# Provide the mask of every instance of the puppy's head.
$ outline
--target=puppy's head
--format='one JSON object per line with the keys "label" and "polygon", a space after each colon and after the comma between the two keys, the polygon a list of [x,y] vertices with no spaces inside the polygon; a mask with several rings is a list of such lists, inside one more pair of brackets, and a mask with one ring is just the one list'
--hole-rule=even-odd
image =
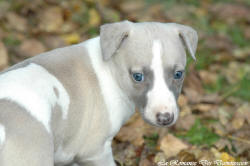
{"label": "puppy's head", "polygon": [[190,27],[173,23],[157,23],[153,22],[143,23],[133,23],[128,21],[118,22],[119,23],[106,24],[101,27],[100,39],[103,58],[110,66],[117,82],[123,91],[126,93],[139,109],[144,119],[151,124],[159,126],[169,126],[175,123],[178,117],[179,112],[177,104],[177,100],[182,88],[182,84],[184,79],[186,62],[186,56],[185,47],[191,56],[195,59],[195,54],[198,38],[196,31]]}

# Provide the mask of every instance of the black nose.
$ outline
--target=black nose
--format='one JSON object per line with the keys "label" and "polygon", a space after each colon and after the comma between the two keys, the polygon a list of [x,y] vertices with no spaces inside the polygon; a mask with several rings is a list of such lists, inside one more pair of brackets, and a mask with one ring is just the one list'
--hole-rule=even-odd
{"label": "black nose", "polygon": [[168,125],[172,123],[174,119],[174,115],[167,112],[165,113],[157,113],[156,116],[157,123],[160,125]]}

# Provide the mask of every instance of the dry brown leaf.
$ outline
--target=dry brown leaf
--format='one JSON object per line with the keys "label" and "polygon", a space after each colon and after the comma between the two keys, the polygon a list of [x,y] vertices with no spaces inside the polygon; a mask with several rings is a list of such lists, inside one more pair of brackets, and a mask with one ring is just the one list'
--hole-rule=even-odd
{"label": "dry brown leaf", "polygon": [[166,158],[164,153],[163,152],[160,152],[156,153],[156,154],[154,158],[154,163],[163,162],[161,161],[166,161]]}
{"label": "dry brown leaf", "polygon": [[139,164],[139,166],[152,166],[152,162],[150,161],[146,158],[144,159],[142,159]]}
{"label": "dry brown leaf", "polygon": [[39,41],[35,39],[26,39],[28,40],[24,40],[21,45],[17,48],[17,51],[16,51],[19,56],[25,58],[31,57],[46,51],[46,49],[43,44]]}
{"label": "dry brown leaf", "polygon": [[59,7],[49,7],[44,10],[40,11],[39,18],[40,21],[38,27],[39,25],[40,30],[46,32],[59,32],[64,21],[63,18],[63,12],[61,8]]}
{"label": "dry brown leaf", "polygon": [[234,117],[232,121],[232,126],[234,130],[237,130],[241,128],[244,124],[245,119],[241,117]]}
{"label": "dry brown leaf", "polygon": [[206,94],[201,97],[200,102],[204,103],[215,104],[222,102],[221,101],[221,97],[217,94],[219,93],[214,93],[212,94]]}
{"label": "dry brown leaf", "polygon": [[136,150],[135,146],[129,143],[121,142],[123,143],[120,143],[114,146],[113,144],[113,151],[115,160],[119,162],[120,163],[122,164],[120,165],[133,166],[136,162]]}
{"label": "dry brown leaf", "polygon": [[181,107],[185,107],[183,106],[187,105],[188,102],[187,97],[182,94],[181,94],[178,99],[178,105]]}
{"label": "dry brown leaf", "polygon": [[204,91],[203,86],[199,77],[198,73],[193,69],[191,69],[191,71],[189,75],[185,80],[184,83],[184,87],[189,88],[194,90],[199,94],[204,94]]}
{"label": "dry brown leaf", "polygon": [[227,107],[220,107],[219,110],[219,119],[222,125],[223,123],[224,126],[228,124],[229,120],[231,119],[231,115],[229,113],[227,109]]}
{"label": "dry brown leaf", "polygon": [[194,104],[196,103],[200,103],[201,99],[202,99],[202,95],[200,94],[195,90],[191,88],[185,87],[184,86],[183,90],[185,94],[185,95],[190,103]]}
{"label": "dry brown leaf", "polygon": [[230,141],[227,139],[221,138],[220,140],[215,143],[216,148],[220,151],[221,151],[227,147],[230,151],[232,150],[232,146]]}
{"label": "dry brown leaf", "polygon": [[[183,150],[178,153],[178,157],[179,161],[186,162],[193,162],[197,161],[196,157],[194,152],[189,150]],[[200,150],[196,148],[196,152],[198,150]]]}
{"label": "dry brown leaf", "polygon": [[120,13],[117,11],[111,8],[106,7],[102,5],[98,4],[98,11],[99,11],[102,18],[104,20],[108,22],[113,22],[120,21],[121,17],[120,19]]}
{"label": "dry brown leaf", "polygon": [[250,49],[248,46],[247,48],[241,49],[235,49],[233,52],[233,56],[237,58],[237,59],[244,60],[248,58],[246,57],[250,57]]}
{"label": "dry brown leaf", "polygon": [[247,121],[248,121],[249,125],[250,123],[250,103],[247,103],[247,102],[243,104],[237,109],[236,113],[237,111],[237,116],[243,118]]}
{"label": "dry brown leaf", "polygon": [[227,68],[223,68],[222,72],[223,72],[227,80],[230,84],[236,84],[241,78],[241,70],[242,64],[238,62],[234,61],[231,62],[230,61]]}
{"label": "dry brown leaf", "polygon": [[145,3],[141,0],[134,1],[128,0],[127,1],[123,1],[120,6],[121,10],[126,13],[132,13],[136,11],[137,12],[145,7]]}
{"label": "dry brown leaf", "polygon": [[214,110],[216,107],[216,105],[209,104],[205,104],[201,103],[202,104],[198,104],[193,107],[193,110],[198,110],[202,112],[206,112]]}
{"label": "dry brown leaf", "polygon": [[8,55],[7,50],[5,46],[1,41],[0,44],[0,70],[1,70],[7,67],[8,65]]}
{"label": "dry brown leaf", "polygon": [[183,130],[183,129],[187,131],[192,127],[194,123],[196,118],[195,117],[193,114],[190,114],[182,117],[181,115],[175,125],[176,130],[177,129],[179,129]]}
{"label": "dry brown leaf", "polygon": [[58,36],[51,35],[49,36],[45,36],[43,40],[46,47],[50,49],[53,49],[61,47],[66,46],[66,44],[62,37]]}
{"label": "dry brown leaf", "polygon": [[128,141],[132,143],[136,146],[140,146],[143,145],[144,141],[143,137],[144,133],[144,129],[146,125],[144,121],[139,117],[137,118],[139,119],[133,120],[135,121],[131,123],[122,127],[118,134],[116,135],[116,139],[120,141]]}
{"label": "dry brown leaf", "polygon": [[233,24],[238,21],[241,20],[250,20],[250,12],[248,7],[246,6],[248,5],[229,3],[223,3],[216,5],[212,5],[211,10],[211,11],[216,17],[224,20],[228,23]]}
{"label": "dry brown leaf", "polygon": [[177,155],[181,150],[189,148],[188,147],[188,145],[187,145],[178,138],[172,135],[173,134],[169,134],[165,136],[160,142],[160,149],[163,151],[167,158],[173,157]]}
{"label": "dry brown leaf", "polygon": [[0,19],[5,16],[6,16],[6,14],[8,11],[11,5],[12,4],[8,1],[1,1],[0,4]]}
{"label": "dry brown leaf", "polygon": [[227,133],[226,129],[223,127],[221,123],[214,123],[212,124],[211,125],[213,129],[214,129],[215,133],[221,136],[225,136]]}
{"label": "dry brown leaf", "polygon": [[218,78],[218,74],[203,70],[201,70],[200,72],[199,70],[199,75],[201,79],[204,84],[208,84],[212,85],[210,84],[215,84]]}
{"label": "dry brown leaf", "polygon": [[17,13],[10,12],[6,14],[8,15],[6,16],[9,24],[10,28],[16,30],[16,31],[25,32],[27,31],[27,20],[19,15],[15,14]]}

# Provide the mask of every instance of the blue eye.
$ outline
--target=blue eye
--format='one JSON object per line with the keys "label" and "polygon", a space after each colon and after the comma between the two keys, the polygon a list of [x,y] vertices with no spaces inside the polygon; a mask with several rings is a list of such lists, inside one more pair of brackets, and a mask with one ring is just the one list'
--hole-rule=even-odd
{"label": "blue eye", "polygon": [[137,82],[140,82],[144,81],[144,75],[141,73],[133,73],[132,75],[134,80]]}
{"label": "blue eye", "polygon": [[181,71],[176,71],[174,75],[174,79],[181,79],[183,74],[183,72]]}

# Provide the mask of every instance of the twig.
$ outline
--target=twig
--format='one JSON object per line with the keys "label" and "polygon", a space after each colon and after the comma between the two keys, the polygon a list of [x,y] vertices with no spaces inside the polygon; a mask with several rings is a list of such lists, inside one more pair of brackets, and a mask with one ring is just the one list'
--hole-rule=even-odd
{"label": "twig", "polygon": [[237,137],[232,136],[230,135],[225,136],[231,139],[236,141],[241,142],[248,144],[250,144],[250,141]]}
{"label": "twig", "polygon": [[221,97],[221,101],[223,101],[228,97],[230,96],[235,92],[240,89],[240,85],[238,85],[236,86],[229,91],[223,95]]}

